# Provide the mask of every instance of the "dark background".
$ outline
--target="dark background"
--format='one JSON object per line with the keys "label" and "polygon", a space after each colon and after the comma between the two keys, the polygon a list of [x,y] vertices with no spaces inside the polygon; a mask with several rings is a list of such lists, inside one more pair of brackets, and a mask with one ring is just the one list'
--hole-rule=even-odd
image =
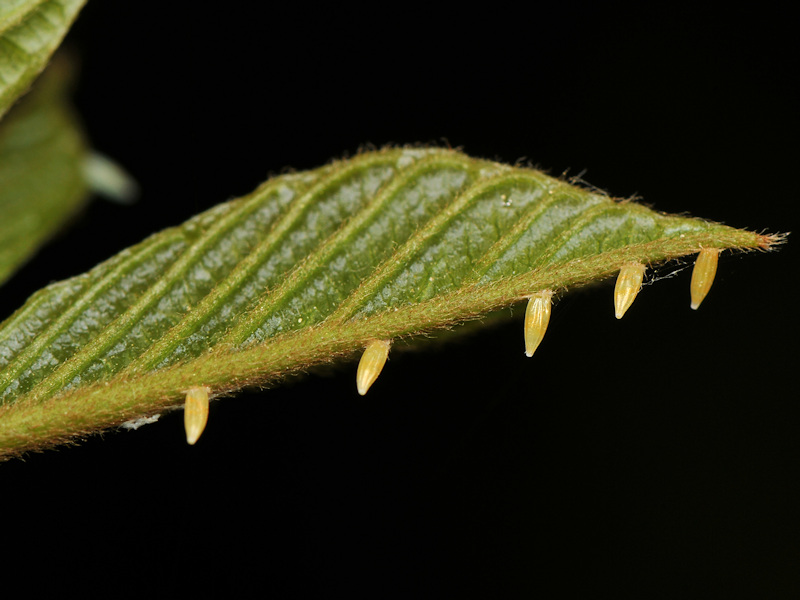
{"label": "dark background", "polygon": [[[726,597],[795,598],[800,592],[800,411],[796,386],[795,239],[775,254],[723,255],[716,284],[699,312],[689,310],[689,270],[645,288],[623,321],[613,319],[611,284],[575,292],[557,303],[546,340],[532,360],[524,359],[520,316],[455,343],[394,355],[367,398],[356,396],[353,363],[263,392],[250,392],[213,404],[208,428],[195,448],[185,446],[180,412],[135,432],[111,432],[80,445],[0,465],[5,552],[43,567],[30,589],[51,585],[118,595],[213,593],[327,597],[337,592],[374,597]],[[577,175],[617,196],[639,195],[661,211],[690,213],[757,231],[786,232],[797,228],[798,48],[790,14],[759,10],[629,11],[571,3],[529,4],[524,12],[499,3],[445,11],[410,5],[313,9],[301,3],[265,8],[233,0],[203,14],[194,3],[90,2],[66,42],[82,62],[75,102],[95,147],[124,165],[142,186],[140,202],[130,207],[95,201],[75,224],[3,288],[3,318],[43,284],[79,273],[157,230],[247,191],[286,166],[306,170],[365,146],[425,142],[462,147],[469,154],[511,162],[524,157],[555,174]],[[15,560],[0,565],[13,578]]]}

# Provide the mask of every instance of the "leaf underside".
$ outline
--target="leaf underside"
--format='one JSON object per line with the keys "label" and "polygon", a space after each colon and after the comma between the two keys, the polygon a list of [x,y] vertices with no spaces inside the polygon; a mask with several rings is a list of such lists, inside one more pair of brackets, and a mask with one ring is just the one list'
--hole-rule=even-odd
{"label": "leaf underside", "polygon": [[65,87],[68,82],[70,67],[65,61],[56,61],[36,85],[34,91],[23,99],[0,123],[0,285],[71,217],[83,206],[88,193],[83,171],[86,154],[85,143],[65,97]]}
{"label": "leaf underside", "polygon": [[59,45],[84,4],[86,0],[1,0],[0,5],[0,119],[11,106],[29,87],[38,74],[44,69],[50,57]]}
{"label": "leaf underside", "polygon": [[631,261],[653,264],[700,251],[701,247],[767,249],[774,238],[697,219],[664,215],[629,201],[618,201],[550,177],[538,171],[474,159],[452,150],[408,148],[367,153],[311,171],[275,177],[247,196],[216,207],[175,228],[160,232],[86,273],[40,290],[0,328],[0,452],[10,455],[66,441],[180,404],[186,388],[206,384],[216,395],[270,382],[288,373],[359,351],[370,340],[411,336],[476,317],[545,289],[558,291],[610,276]]}

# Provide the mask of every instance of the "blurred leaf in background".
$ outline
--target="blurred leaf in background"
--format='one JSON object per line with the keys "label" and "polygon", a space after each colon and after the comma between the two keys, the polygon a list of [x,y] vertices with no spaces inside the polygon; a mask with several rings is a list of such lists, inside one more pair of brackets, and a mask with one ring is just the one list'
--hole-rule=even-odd
{"label": "blurred leaf in background", "polygon": [[0,3],[0,117],[6,116],[0,124],[0,284],[4,281],[24,262],[81,206],[88,194],[82,171],[86,157],[86,147],[77,122],[65,100],[71,69],[66,59],[59,60],[31,94],[6,114],[44,68],[84,4],[84,0],[48,1],[8,0]]}
{"label": "blurred leaf in background", "polygon": [[75,117],[65,100],[71,68],[64,59],[55,62],[31,94],[22,99],[0,124],[0,282],[3,282],[72,216],[82,207],[88,195],[88,187],[82,170],[87,156],[86,144]]}

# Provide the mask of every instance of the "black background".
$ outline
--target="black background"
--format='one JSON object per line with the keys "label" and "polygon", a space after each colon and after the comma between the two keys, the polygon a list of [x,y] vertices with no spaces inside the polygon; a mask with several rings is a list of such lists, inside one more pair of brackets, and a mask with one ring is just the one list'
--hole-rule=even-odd
{"label": "black background", "polygon": [[[195,593],[395,597],[796,597],[800,590],[800,417],[796,385],[795,239],[777,253],[723,254],[715,287],[698,312],[689,310],[689,270],[645,288],[623,321],[614,320],[610,283],[575,292],[557,303],[547,337],[533,359],[524,359],[520,315],[504,324],[482,327],[460,342],[395,354],[366,399],[356,395],[353,364],[213,404],[207,430],[196,447],[185,446],[180,412],[134,432],[108,432],[81,445],[0,464],[3,545],[5,582],[18,578],[15,561],[40,565],[30,590],[49,585],[120,595]],[[524,11],[498,3],[447,10],[414,5],[315,8],[299,3],[279,7],[232,1],[202,13],[195,3],[90,2],[66,42],[82,63],[75,102],[94,146],[126,167],[142,187],[140,202],[129,207],[94,201],[72,227],[3,287],[3,318],[43,284],[79,273],[149,234],[241,193],[286,167],[312,168],[372,145],[420,142],[455,145],[476,156],[513,162],[523,157],[555,174],[577,175],[616,196],[639,195],[660,210],[693,214],[758,231],[789,231],[797,228],[798,50],[790,14],[767,10],[622,11],[611,4],[528,5]]]}

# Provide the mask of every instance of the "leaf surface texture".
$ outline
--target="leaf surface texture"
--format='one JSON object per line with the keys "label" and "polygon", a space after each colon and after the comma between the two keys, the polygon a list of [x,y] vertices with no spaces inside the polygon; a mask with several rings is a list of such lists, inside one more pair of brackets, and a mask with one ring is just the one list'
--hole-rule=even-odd
{"label": "leaf surface texture", "polygon": [[470,158],[452,150],[403,148],[367,153],[311,171],[272,178],[248,196],[215,207],[180,226],[156,234],[83,275],[50,286],[37,293],[0,328],[0,446],[9,454],[62,441],[180,404],[183,392],[193,386],[208,386],[215,395],[271,381],[284,374],[357,352],[372,340],[411,336],[454,324],[520,301],[539,291],[564,289],[611,276],[630,261],[652,264],[700,251],[701,247],[766,249],[773,238],[697,219],[664,215],[632,202],[619,201],[548,176],[539,171]]}

